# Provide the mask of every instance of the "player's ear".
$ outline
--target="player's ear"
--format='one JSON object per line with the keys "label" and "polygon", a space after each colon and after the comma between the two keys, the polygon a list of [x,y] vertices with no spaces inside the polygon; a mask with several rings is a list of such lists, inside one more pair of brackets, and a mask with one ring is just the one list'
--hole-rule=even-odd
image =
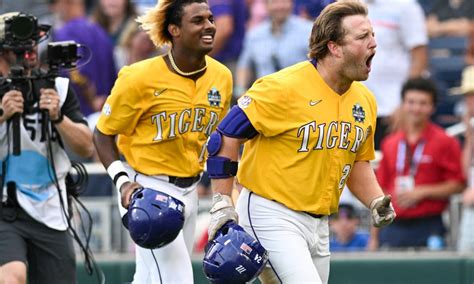
{"label": "player's ear", "polygon": [[173,24],[169,24],[168,27],[168,31],[172,37],[179,37],[180,35],[180,29],[177,25]]}
{"label": "player's ear", "polygon": [[327,44],[328,49],[330,53],[334,56],[338,58],[341,58],[342,56],[342,47],[340,45],[333,41],[329,41]]}

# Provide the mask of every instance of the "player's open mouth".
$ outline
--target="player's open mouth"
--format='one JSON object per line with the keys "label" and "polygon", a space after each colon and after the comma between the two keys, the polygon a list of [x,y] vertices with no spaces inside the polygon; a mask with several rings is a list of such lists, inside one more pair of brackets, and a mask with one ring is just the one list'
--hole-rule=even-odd
{"label": "player's open mouth", "polygon": [[213,35],[203,35],[201,38],[204,43],[208,44],[212,44],[214,39]]}
{"label": "player's open mouth", "polygon": [[369,70],[371,69],[372,58],[373,59],[375,55],[375,54],[374,52],[366,61],[366,65]]}

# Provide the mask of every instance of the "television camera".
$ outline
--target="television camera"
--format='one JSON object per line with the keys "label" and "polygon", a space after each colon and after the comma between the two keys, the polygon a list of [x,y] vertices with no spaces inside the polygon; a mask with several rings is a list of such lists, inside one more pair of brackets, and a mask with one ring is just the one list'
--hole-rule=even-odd
{"label": "television camera", "polygon": [[[36,17],[28,14],[14,12],[3,15],[0,19],[0,53],[5,54],[15,53],[15,63],[10,66],[10,72],[7,77],[0,78],[0,99],[8,91],[14,89],[22,92],[24,99],[24,110],[25,114],[32,113],[38,111],[35,107],[39,101],[39,94],[35,94],[33,90],[32,85],[35,80],[46,80],[48,87],[54,88],[54,84],[55,78],[59,76],[60,68],[75,68],[80,57],[77,49],[81,46],[73,41],[52,42],[47,45],[47,57],[46,62],[48,67],[45,72],[29,72],[28,58],[34,53],[38,43],[48,38],[50,27],[49,25],[39,25]],[[11,117],[13,142],[13,155],[19,155],[21,152],[20,127],[20,113],[16,113]],[[43,118],[49,119],[47,112],[43,112]],[[46,121],[43,121],[43,125],[47,125]]]}

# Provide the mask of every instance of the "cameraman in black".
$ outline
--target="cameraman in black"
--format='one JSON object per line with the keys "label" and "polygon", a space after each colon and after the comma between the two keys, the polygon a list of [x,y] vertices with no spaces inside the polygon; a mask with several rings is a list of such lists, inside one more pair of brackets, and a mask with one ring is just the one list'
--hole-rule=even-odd
{"label": "cameraman in black", "polygon": [[[25,21],[37,19],[32,16],[15,13],[0,15],[0,75],[5,78],[11,76],[12,67],[20,62],[24,70],[24,78],[29,77],[19,87],[5,82],[1,87],[10,89],[4,93],[1,99],[0,134],[1,181],[0,200],[0,283],[30,283],[76,283],[75,257],[72,239],[68,231],[67,213],[68,209],[65,182],[65,178],[71,167],[71,163],[64,149],[65,144],[80,156],[89,157],[93,152],[92,135],[83,116],[80,111],[78,102],[68,85],[68,78],[57,78],[47,79],[40,76],[46,72],[36,69],[38,65],[37,51],[38,31],[34,31],[35,35],[31,49],[25,53],[25,59],[19,61],[13,49],[5,49],[7,39],[5,31],[15,17],[31,17]],[[12,152],[12,118],[17,113],[21,113],[20,124],[21,151],[19,155]],[[55,88],[49,87],[54,80]]]}

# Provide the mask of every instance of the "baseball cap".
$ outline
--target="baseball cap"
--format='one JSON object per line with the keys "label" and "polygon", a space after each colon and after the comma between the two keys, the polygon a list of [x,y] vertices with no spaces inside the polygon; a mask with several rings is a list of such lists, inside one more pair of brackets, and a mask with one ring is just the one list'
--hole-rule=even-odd
{"label": "baseball cap", "polygon": [[345,218],[350,219],[354,219],[359,218],[359,215],[357,211],[353,205],[348,203],[342,203],[339,205],[339,209],[337,213],[335,215],[334,213],[334,218],[344,217]]}
{"label": "baseball cap", "polygon": [[474,94],[474,65],[471,65],[464,68],[462,73],[461,86],[453,88],[450,89],[450,94],[453,95],[459,95]]}

